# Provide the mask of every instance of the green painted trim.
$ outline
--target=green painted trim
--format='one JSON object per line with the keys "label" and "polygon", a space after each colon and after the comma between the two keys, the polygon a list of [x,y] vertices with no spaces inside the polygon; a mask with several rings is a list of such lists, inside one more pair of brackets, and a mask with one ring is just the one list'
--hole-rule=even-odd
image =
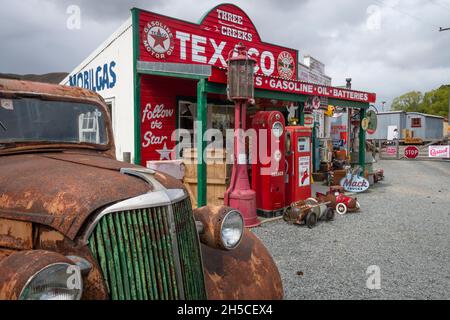
{"label": "green painted trim", "polygon": [[205,91],[208,93],[219,94],[226,95],[227,93],[226,89],[227,87],[226,85],[222,84],[213,83],[208,81],[208,82],[205,83]]}
{"label": "green painted trim", "polygon": [[131,10],[132,16],[133,42],[133,69],[134,91],[134,149],[135,154],[134,161],[135,164],[140,165],[142,160],[141,153],[141,118],[141,78],[137,70],[137,61],[139,61],[140,55],[139,45],[140,41],[139,27],[140,13],[139,9],[134,8]]}
{"label": "green painted trim", "polygon": [[304,102],[307,100],[307,96],[303,95],[293,94],[289,93],[285,93],[276,91],[271,91],[259,89],[255,90],[255,97],[258,98],[268,99],[279,100],[297,102]]}
{"label": "green painted trim", "polygon": [[359,102],[343,100],[331,98],[329,98],[328,101],[329,105],[341,107],[346,107],[358,109],[368,109],[370,106],[370,104],[368,103]]}
{"label": "green painted trim", "polygon": [[[300,95],[267,90],[255,89],[255,98],[259,98],[279,100],[289,101],[296,102],[305,102],[308,97],[304,95]],[[227,94],[226,89],[226,85],[217,83],[207,82],[206,85],[206,91],[209,93],[225,95]]]}
{"label": "green painted trim", "polygon": [[139,74],[151,75],[156,76],[161,76],[179,78],[197,80],[206,79],[209,77],[207,76],[193,75],[177,73],[167,72],[153,71],[140,69],[136,69]]}
{"label": "green painted trim", "polygon": [[[366,164],[366,133],[367,132],[362,129],[362,120],[360,124],[359,139],[359,164],[362,169],[365,170]],[[366,109],[361,109],[360,114],[360,118],[361,120],[365,118],[366,116]]]}
{"label": "green painted trim", "polygon": [[[259,98],[279,100],[297,102],[304,103],[308,99],[309,95],[295,94],[269,90],[255,89],[255,98]],[[367,109],[371,106],[369,103],[365,103],[345,100],[333,99],[328,99],[330,105],[344,107],[349,107],[359,109]],[[226,85],[217,83],[207,82],[206,85],[206,91],[209,93],[226,95]]]}
{"label": "green painted trim", "polygon": [[300,126],[304,126],[305,122],[304,104],[305,103],[301,103],[299,107],[299,124]]}
{"label": "green painted trim", "polygon": [[314,125],[312,132],[312,154],[313,172],[315,173],[319,171],[320,167],[320,159],[319,161],[320,156],[320,152],[319,147],[320,149],[320,143],[317,135],[317,131],[319,126],[319,123],[315,122]]}
{"label": "green painted trim", "polygon": [[206,149],[206,143],[203,138],[205,134],[207,126],[207,101],[206,80],[202,79],[198,81],[197,94],[197,120],[200,127],[197,128],[197,147],[198,169],[198,194],[197,207],[202,207],[207,205],[207,165],[205,159],[203,159],[204,150]]}

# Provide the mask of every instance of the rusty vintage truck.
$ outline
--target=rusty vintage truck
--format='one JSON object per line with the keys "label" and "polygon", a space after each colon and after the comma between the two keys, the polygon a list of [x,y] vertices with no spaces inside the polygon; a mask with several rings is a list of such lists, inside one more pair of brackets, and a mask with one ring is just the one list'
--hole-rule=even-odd
{"label": "rusty vintage truck", "polygon": [[169,176],[137,166],[117,161],[109,112],[103,99],[95,93],[84,89],[37,83],[0,79],[0,300],[131,300],[282,299],[283,291],[280,275],[272,257],[257,237],[244,228],[241,213],[226,207],[205,207],[193,210],[188,195],[180,182]]}

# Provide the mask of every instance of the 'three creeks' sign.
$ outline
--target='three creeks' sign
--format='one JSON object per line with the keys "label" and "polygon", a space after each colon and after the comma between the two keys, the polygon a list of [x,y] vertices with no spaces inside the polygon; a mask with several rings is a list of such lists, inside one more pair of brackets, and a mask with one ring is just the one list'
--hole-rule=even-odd
{"label": "'three creeks' sign", "polygon": [[255,75],[255,87],[261,89],[316,96],[369,103],[374,103],[376,99],[376,94],[318,85],[298,81],[298,54],[297,50],[263,42],[248,15],[235,5],[229,4],[223,4],[212,9],[199,24],[191,23],[144,11],[140,12],[140,60],[144,61],[174,63],[197,64],[206,64],[214,67],[209,81],[226,84],[227,80],[226,72],[228,56],[241,41],[247,48],[249,56],[256,60]]}
{"label": "'three creeks' sign", "polygon": [[244,11],[232,4],[223,4],[212,9],[204,18],[200,24],[191,23],[148,12],[140,12],[140,30],[141,38],[140,59],[146,61],[195,64],[207,64],[220,68],[227,68],[227,61],[230,53],[238,43],[242,42],[246,47],[250,56],[257,61],[255,72],[260,75],[279,77],[285,79],[297,79],[298,52],[296,50],[262,42],[260,37],[253,23]]}

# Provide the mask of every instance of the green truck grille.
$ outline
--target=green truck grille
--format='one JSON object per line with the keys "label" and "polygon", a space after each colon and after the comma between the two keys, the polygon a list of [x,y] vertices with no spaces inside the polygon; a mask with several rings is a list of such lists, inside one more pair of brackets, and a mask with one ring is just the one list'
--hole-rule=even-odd
{"label": "green truck grille", "polygon": [[171,223],[169,207],[160,207],[119,212],[108,214],[100,220],[89,239],[89,246],[101,269],[112,300],[174,300],[178,299],[195,300],[206,299],[206,295],[201,258],[200,245],[189,199],[172,205],[173,219],[175,232],[170,233]]}

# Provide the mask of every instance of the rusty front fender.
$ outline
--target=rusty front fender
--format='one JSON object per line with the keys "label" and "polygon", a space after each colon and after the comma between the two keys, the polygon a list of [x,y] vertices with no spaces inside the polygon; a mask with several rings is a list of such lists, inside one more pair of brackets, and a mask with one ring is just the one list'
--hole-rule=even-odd
{"label": "rusty front fender", "polygon": [[202,251],[206,286],[209,300],[279,300],[283,299],[283,288],[281,278],[276,265],[271,255],[261,242],[252,232],[245,230],[242,242],[235,250],[229,251],[225,251],[202,245]]}

